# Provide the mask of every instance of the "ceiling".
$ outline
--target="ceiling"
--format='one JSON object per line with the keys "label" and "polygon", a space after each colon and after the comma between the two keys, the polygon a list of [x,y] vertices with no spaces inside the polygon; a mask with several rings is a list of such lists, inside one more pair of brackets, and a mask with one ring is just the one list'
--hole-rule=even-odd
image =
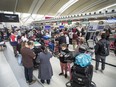
{"label": "ceiling", "polygon": [[[10,11],[16,13],[14,12],[27,13],[34,14],[49,15],[54,16],[57,12],[63,5],[69,1],[70,0],[0,0],[0,11]],[[101,9],[107,6],[114,4],[116,4],[116,0],[80,0],[78,1],[67,9],[60,15],[63,16],[69,15],[73,14],[76,14],[90,12],[96,11]],[[114,6],[113,9],[116,9],[116,6]]]}

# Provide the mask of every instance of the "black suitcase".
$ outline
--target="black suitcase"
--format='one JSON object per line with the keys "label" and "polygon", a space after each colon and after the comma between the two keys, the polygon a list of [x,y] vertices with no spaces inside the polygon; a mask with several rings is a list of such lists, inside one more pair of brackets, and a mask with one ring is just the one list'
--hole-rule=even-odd
{"label": "black suitcase", "polygon": [[[83,87],[79,85],[75,82],[70,81],[66,83],[66,87]],[[98,87],[96,85],[92,80],[91,83],[90,87]],[[85,85],[84,87],[86,87]]]}
{"label": "black suitcase", "polygon": [[75,72],[79,74],[85,75],[89,75],[88,74],[92,76],[93,76],[93,65],[89,65],[85,67],[81,67],[80,65],[76,65],[76,64],[72,66],[71,71],[72,73]]}
{"label": "black suitcase", "polygon": [[[76,72],[73,72],[72,79],[73,77],[72,81],[71,86],[72,84],[72,87],[90,87],[91,81],[91,77],[90,76],[86,76],[81,74],[77,74]],[[78,85],[79,86],[77,86],[77,85]]]}
{"label": "black suitcase", "polygon": [[[71,69],[72,77],[71,81],[67,83],[66,84],[67,87],[95,87],[94,85],[96,84],[94,84],[92,85],[91,81],[92,83],[93,70],[93,66],[91,65],[84,67],[82,67],[78,65],[73,65],[73,67]],[[70,83],[70,86],[68,84]]]}

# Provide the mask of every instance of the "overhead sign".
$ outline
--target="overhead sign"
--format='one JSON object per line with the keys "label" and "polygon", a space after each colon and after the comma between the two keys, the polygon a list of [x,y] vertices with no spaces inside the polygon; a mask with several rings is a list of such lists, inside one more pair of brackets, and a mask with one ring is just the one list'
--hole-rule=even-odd
{"label": "overhead sign", "polygon": [[47,25],[45,27],[46,31],[47,29],[51,29],[51,26]]}
{"label": "overhead sign", "polygon": [[99,30],[103,30],[104,28],[104,26],[103,25],[99,25],[98,28]]}
{"label": "overhead sign", "polygon": [[61,29],[64,29],[64,26],[62,25],[58,27]]}
{"label": "overhead sign", "polygon": [[19,22],[19,16],[16,14],[8,14],[0,13],[0,22]]}

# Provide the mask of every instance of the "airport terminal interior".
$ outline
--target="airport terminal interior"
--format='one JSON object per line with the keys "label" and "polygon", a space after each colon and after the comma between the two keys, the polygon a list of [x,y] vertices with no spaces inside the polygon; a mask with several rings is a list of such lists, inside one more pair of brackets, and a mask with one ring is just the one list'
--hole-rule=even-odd
{"label": "airport terminal interior", "polygon": [[0,87],[116,87],[116,0],[0,0]]}

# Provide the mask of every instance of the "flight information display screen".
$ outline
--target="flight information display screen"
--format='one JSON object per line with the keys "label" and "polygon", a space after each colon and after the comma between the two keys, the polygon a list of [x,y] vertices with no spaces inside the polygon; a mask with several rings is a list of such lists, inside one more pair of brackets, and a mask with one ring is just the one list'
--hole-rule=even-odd
{"label": "flight information display screen", "polygon": [[19,22],[19,16],[16,14],[8,14],[0,13],[0,22]]}

